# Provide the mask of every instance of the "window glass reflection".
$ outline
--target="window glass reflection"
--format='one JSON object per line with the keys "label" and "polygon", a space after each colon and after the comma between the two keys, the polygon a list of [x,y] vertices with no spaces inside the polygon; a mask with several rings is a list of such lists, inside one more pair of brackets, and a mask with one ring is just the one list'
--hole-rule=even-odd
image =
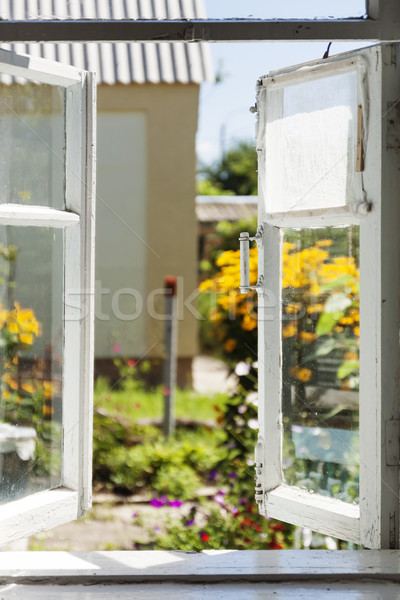
{"label": "window glass reflection", "polygon": [[284,475],[286,483],[349,502],[358,502],[359,486],[359,439],[358,434],[359,412],[359,341],[360,329],[359,306],[359,227],[352,226],[338,228],[285,230],[282,263],[282,343],[283,365],[282,392],[284,432]]}
{"label": "window glass reflection", "polygon": [[0,502],[4,503],[33,493],[60,485],[61,478],[62,360],[63,335],[63,230],[28,227],[14,227],[0,226],[0,366],[1,374],[0,427]]}

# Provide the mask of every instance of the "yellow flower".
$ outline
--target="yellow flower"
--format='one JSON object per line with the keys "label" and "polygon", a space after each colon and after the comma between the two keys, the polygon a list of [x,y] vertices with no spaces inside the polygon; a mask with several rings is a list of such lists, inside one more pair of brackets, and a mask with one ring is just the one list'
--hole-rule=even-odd
{"label": "yellow flower", "polygon": [[2,393],[2,398],[6,400],[10,398],[11,394],[9,390],[4,390]]}
{"label": "yellow flower", "polygon": [[349,315],[353,318],[355,322],[359,322],[360,320],[359,310],[354,308],[349,311]]}
{"label": "yellow flower", "polygon": [[33,384],[31,383],[22,383],[21,385],[21,389],[26,392],[32,394],[35,392],[35,388]]}
{"label": "yellow flower", "polygon": [[293,337],[297,332],[297,328],[296,324],[290,323],[286,325],[285,325],[282,330],[282,336],[285,338]]}
{"label": "yellow flower", "polygon": [[251,316],[252,315],[245,314],[242,321],[241,325],[242,329],[246,331],[250,331],[254,330],[257,326],[257,319]]}
{"label": "yellow flower", "polygon": [[302,382],[307,382],[311,379],[312,373],[310,369],[298,367],[299,366],[295,366],[290,368],[289,372],[292,377]]}
{"label": "yellow flower", "polygon": [[53,385],[51,381],[43,381],[44,397],[45,399],[49,399],[52,398],[53,392]]}
{"label": "yellow flower", "polygon": [[7,325],[7,327],[10,333],[14,334],[18,334],[19,330],[19,329],[18,325],[16,321],[9,321]]}
{"label": "yellow flower", "polygon": [[337,333],[341,333],[343,331],[343,327],[339,326],[336,326],[334,329],[335,332]]}
{"label": "yellow flower", "polygon": [[199,284],[199,290],[200,292],[204,292],[210,290],[213,286],[213,282],[211,279],[207,279]]}
{"label": "yellow flower", "polygon": [[235,349],[237,345],[237,341],[235,339],[231,338],[228,338],[224,344],[224,349],[225,347],[226,352],[231,352]]}
{"label": "yellow flower", "polygon": [[300,339],[306,343],[310,343],[315,340],[317,336],[316,335],[315,333],[302,331],[299,335]]}
{"label": "yellow flower", "polygon": [[285,308],[286,308],[286,312],[289,314],[294,314],[299,312],[302,308],[302,303],[298,302],[292,302],[294,303],[287,304]]}
{"label": "yellow flower", "polygon": [[353,324],[354,320],[352,317],[344,317],[339,320],[339,324],[345,326]]}
{"label": "yellow flower", "polygon": [[319,303],[318,304],[314,304],[307,307],[307,314],[311,314],[315,313],[322,312],[324,308],[324,305]]}
{"label": "yellow flower", "polygon": [[345,353],[344,358],[346,360],[350,360],[355,361],[353,360],[358,360],[359,356],[357,352],[354,352],[350,351]]}
{"label": "yellow flower", "polygon": [[209,320],[212,321],[217,322],[217,323],[221,321],[222,315],[218,310],[211,310],[209,314]]}
{"label": "yellow flower", "polygon": [[327,247],[332,245],[333,241],[334,240],[328,239],[323,239],[325,240],[320,240],[316,242],[316,245],[319,247]]}
{"label": "yellow flower", "polygon": [[2,378],[5,383],[13,390],[18,390],[18,382],[14,379],[12,377],[9,373],[5,373]]}
{"label": "yellow flower", "polygon": [[359,326],[355,326],[353,329],[354,333],[356,336],[360,336],[360,328]]}
{"label": "yellow flower", "polygon": [[226,294],[218,298],[218,305],[224,310],[229,310],[235,308],[237,296],[236,291],[232,291],[228,293],[230,294]]}
{"label": "yellow flower", "polygon": [[51,406],[43,405],[43,416],[46,417],[51,417],[53,414],[53,409]]}
{"label": "yellow flower", "polygon": [[20,333],[19,335],[19,339],[21,342],[22,343],[26,345],[32,345],[34,341],[34,337],[32,333]]}

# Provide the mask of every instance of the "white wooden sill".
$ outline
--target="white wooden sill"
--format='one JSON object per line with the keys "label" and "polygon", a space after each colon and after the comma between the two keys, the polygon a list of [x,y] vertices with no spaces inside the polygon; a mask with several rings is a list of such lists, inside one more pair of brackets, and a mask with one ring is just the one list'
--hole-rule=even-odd
{"label": "white wooden sill", "polygon": [[400,550],[388,550],[331,551],[325,550],[262,550],[248,551],[226,550],[212,550],[199,553],[179,551],[134,551],[76,552],[55,551],[37,552],[0,552],[0,584],[21,583],[75,584],[85,585],[105,583],[131,583],[165,581],[183,582],[252,581],[306,581],[334,580],[353,581],[364,578],[388,580],[394,582],[400,582]]}
{"label": "white wooden sill", "polygon": [[289,550],[285,551],[207,551],[200,553],[156,551],[95,552],[85,553],[53,552],[0,552],[0,596],[2,600],[41,600],[45,599],[70,600],[165,600],[262,600],[270,599],[313,600],[326,597],[349,600],[398,598],[400,575],[400,551],[324,551]]}

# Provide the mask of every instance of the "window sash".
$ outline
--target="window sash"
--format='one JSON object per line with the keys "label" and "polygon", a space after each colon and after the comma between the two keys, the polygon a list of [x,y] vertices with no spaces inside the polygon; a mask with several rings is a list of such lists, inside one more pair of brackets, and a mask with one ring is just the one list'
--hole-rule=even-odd
{"label": "window sash", "polygon": [[91,504],[91,466],[92,410],[94,283],[94,153],[95,83],[93,74],[40,59],[17,55],[8,51],[0,50],[0,71],[38,82],[66,88],[65,124],[66,130],[65,211],[41,206],[30,206],[7,204],[0,205],[0,224],[18,226],[60,228],[64,230],[64,298],[63,391],[62,425],[63,433],[61,487],[37,493],[1,506],[0,529],[0,543],[8,542],[83,516],[86,510]]}
{"label": "window sash", "polygon": [[[258,146],[260,162],[260,183],[259,222],[264,225],[263,240],[259,261],[268,293],[259,294],[259,345],[260,443],[258,451],[262,464],[259,482],[265,494],[259,504],[262,513],[372,548],[398,548],[398,486],[399,476],[398,445],[399,419],[397,374],[399,365],[398,327],[400,254],[397,226],[400,217],[397,197],[392,191],[400,188],[396,159],[396,149],[387,144],[387,129],[394,118],[389,109],[400,95],[399,76],[394,56],[399,52],[396,44],[368,48],[358,52],[368,64],[369,122],[365,151],[365,167],[362,180],[367,200],[372,202],[372,210],[364,215],[336,209],[267,215],[263,210],[263,181],[264,139]],[[358,507],[287,486],[283,483],[282,466],[281,357],[281,227],[313,227],[357,223],[360,227],[360,318],[361,324],[360,351],[360,502]],[[265,106],[261,102],[259,127],[263,127],[263,113]],[[331,66],[321,61],[321,74]]]}

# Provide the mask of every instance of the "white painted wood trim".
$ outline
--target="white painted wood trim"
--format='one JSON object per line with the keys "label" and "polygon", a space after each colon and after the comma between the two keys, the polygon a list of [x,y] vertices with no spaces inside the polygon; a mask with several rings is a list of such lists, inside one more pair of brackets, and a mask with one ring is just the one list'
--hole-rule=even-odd
{"label": "white painted wood trim", "polygon": [[[64,244],[64,320],[63,375],[63,446],[62,485],[81,492],[80,477],[81,454],[83,446],[81,426],[82,414],[80,404],[81,400],[82,358],[82,324],[86,316],[84,310],[84,290],[83,283],[85,266],[82,252],[85,221],[81,219],[80,226],[66,230]],[[85,95],[83,80],[68,88],[65,93],[65,205],[67,210],[80,214],[84,211],[85,177],[85,166],[86,154],[84,150],[85,138],[84,126],[86,115]]]}
{"label": "white painted wood trim", "polygon": [[296,488],[283,485],[267,493],[266,503],[268,516],[303,527],[307,527],[315,531],[341,539],[356,543],[360,542],[360,511],[359,506],[342,502],[338,500],[312,493]]}
{"label": "white painted wood trim", "polygon": [[81,72],[77,69],[69,65],[53,62],[40,58],[27,55],[19,54],[6,50],[0,48],[0,72],[16,77],[22,77],[40,83],[65,87],[73,85],[81,80]]}
{"label": "white painted wood trim", "polygon": [[345,580],[349,582],[367,578],[400,582],[400,552],[385,550],[379,551],[273,550],[238,551],[234,550],[210,550],[197,553],[173,551],[152,551],[68,552],[1,552],[0,581],[1,585],[26,583],[56,585],[90,585],[104,583],[122,584],[143,582],[182,581],[202,583],[224,581],[298,581]]}
{"label": "white painted wood trim", "polygon": [[[63,418],[64,442],[63,484],[79,491],[80,507],[78,516],[83,516],[87,508],[91,506],[92,464],[93,372],[94,346],[94,291],[95,175],[95,136],[96,90],[94,75],[86,73],[82,84],[67,90],[67,178],[66,191],[67,205],[81,212],[81,228],[71,228],[66,232],[65,285],[65,324]],[[80,126],[72,131],[68,126],[69,118]]]}
{"label": "white painted wood trim", "polygon": [[374,209],[363,223],[360,232],[360,253],[361,257],[360,286],[361,297],[360,306],[360,368],[362,373],[360,387],[361,408],[360,415],[360,477],[361,543],[371,548],[399,548],[399,354],[400,238],[400,211],[398,193],[400,187],[398,135],[400,120],[398,108],[391,110],[393,103],[398,101],[400,94],[399,48],[395,45],[371,49],[369,78],[370,127],[365,157],[364,185],[368,196],[374,200]]}
{"label": "white painted wood trim", "polygon": [[[259,253],[260,274],[264,275],[263,289],[258,298],[258,394],[264,400],[259,402],[259,441],[262,445],[263,460],[261,479],[264,491],[275,488],[283,482],[282,465],[282,436],[283,430],[281,404],[281,394],[282,380],[280,364],[281,360],[281,266],[282,262],[280,257],[281,247],[281,231],[276,227],[264,223],[262,243]],[[265,508],[262,504],[259,506],[261,514],[265,514]]]}
{"label": "white painted wood trim", "polygon": [[340,226],[345,222],[350,225],[359,225],[364,217],[363,215],[358,215],[345,208],[339,208],[336,210],[312,210],[283,213],[267,213],[263,211],[260,212],[260,217],[262,221],[276,227],[298,227],[302,228],[310,226],[311,222],[313,227],[319,227]]}
{"label": "white painted wood trim", "polygon": [[28,226],[47,227],[64,228],[79,223],[80,219],[79,215],[72,212],[67,212],[42,206],[31,206],[11,204],[0,204],[0,225]]}
{"label": "white painted wood trim", "polygon": [[68,522],[77,518],[78,514],[78,493],[64,488],[36,493],[22,499],[2,505],[0,513],[0,543],[6,543],[16,539],[24,538],[49,528],[49,522],[52,527]]}
{"label": "white painted wood trim", "polygon": [[96,189],[96,106],[97,98],[96,75],[92,73],[86,73],[85,84],[85,103],[86,119],[85,142],[85,176],[83,226],[82,249],[82,254],[84,266],[82,287],[85,292],[83,296],[83,306],[85,317],[82,324],[82,348],[81,363],[82,373],[80,394],[81,400],[81,432],[82,440],[80,474],[80,514],[83,515],[92,502],[92,455],[93,421],[94,343],[94,325],[95,303],[94,291],[95,287],[95,211]]}
{"label": "white painted wood trim", "polygon": [[82,199],[84,194],[85,180],[85,166],[82,162],[82,158],[85,154],[85,129],[86,107],[84,104],[85,98],[85,93],[83,81],[80,82],[68,88],[65,92],[65,136],[66,140],[65,159],[65,176],[66,180],[65,195],[65,205],[66,209],[81,215],[83,208],[83,203]]}
{"label": "white painted wood trim", "polygon": [[94,273],[94,207],[96,90],[94,76],[74,69],[65,71],[59,65],[45,61],[36,62],[28,57],[19,57],[10,53],[6,53],[11,75],[21,74],[19,70],[26,63],[24,76],[36,79],[36,70],[30,71],[29,66],[39,65],[44,73],[50,74],[50,78],[41,77],[40,81],[56,85],[67,84],[63,79],[63,73],[69,76],[66,96],[66,151],[65,192],[66,212],[46,207],[15,205],[0,205],[0,223],[22,226],[64,227],[64,316],[63,375],[63,438],[62,481],[63,489],[29,496],[19,501],[1,506],[0,527],[4,523],[0,535],[1,541],[11,541],[80,517],[91,504],[91,469],[93,382]]}
{"label": "white painted wood trim", "polygon": [[[367,64],[369,97],[367,102],[369,127],[366,138],[365,167],[361,181],[368,199],[372,201],[372,210],[355,221],[351,212],[314,213],[267,215],[260,209],[260,219],[268,218],[268,224],[283,227],[310,227],[335,224],[346,225],[359,221],[360,229],[360,320],[361,324],[360,445],[360,508],[288,487],[274,485],[265,478],[266,490],[266,514],[273,517],[364,545],[371,548],[399,548],[399,542],[399,365],[400,361],[398,337],[399,333],[400,263],[400,208],[397,195],[392,191],[400,189],[398,162],[398,143],[399,113],[390,109],[400,98],[399,51],[397,44],[371,47],[360,51],[362,68]],[[263,419],[270,419],[274,424],[280,420],[280,404],[268,396],[269,387],[261,378],[260,395],[260,431],[266,432],[268,426]],[[265,444],[265,465],[273,465],[277,472],[277,435],[271,432]],[[272,276],[272,282],[276,281],[276,271],[268,262],[268,257],[277,253],[271,249],[264,257],[266,281]],[[265,368],[267,381],[273,382],[273,373],[277,380],[275,353]],[[269,342],[278,354],[281,342],[277,327],[270,330]],[[264,205],[263,165],[261,165],[260,206]],[[265,336],[265,325],[260,325],[260,335]],[[276,291],[276,282],[271,287]],[[263,155],[262,146],[258,151]]]}
{"label": "white painted wood trim", "polygon": [[83,292],[81,284],[82,272],[81,241],[81,227],[68,228],[65,233],[64,244],[64,330],[63,363],[62,422],[63,438],[62,453],[62,485],[76,491],[80,489],[79,476],[80,454],[82,450],[81,430],[80,391],[80,382],[82,375],[81,336],[82,322],[85,317],[83,310]]}
{"label": "white painted wood trim", "polygon": [[261,78],[261,82],[264,86],[268,87],[272,86],[277,89],[311,81],[323,77],[333,76],[355,70],[361,66],[362,60],[359,55],[355,55],[354,52],[345,53],[322,60],[317,60],[303,65],[296,65],[277,71],[272,71],[266,76]]}

